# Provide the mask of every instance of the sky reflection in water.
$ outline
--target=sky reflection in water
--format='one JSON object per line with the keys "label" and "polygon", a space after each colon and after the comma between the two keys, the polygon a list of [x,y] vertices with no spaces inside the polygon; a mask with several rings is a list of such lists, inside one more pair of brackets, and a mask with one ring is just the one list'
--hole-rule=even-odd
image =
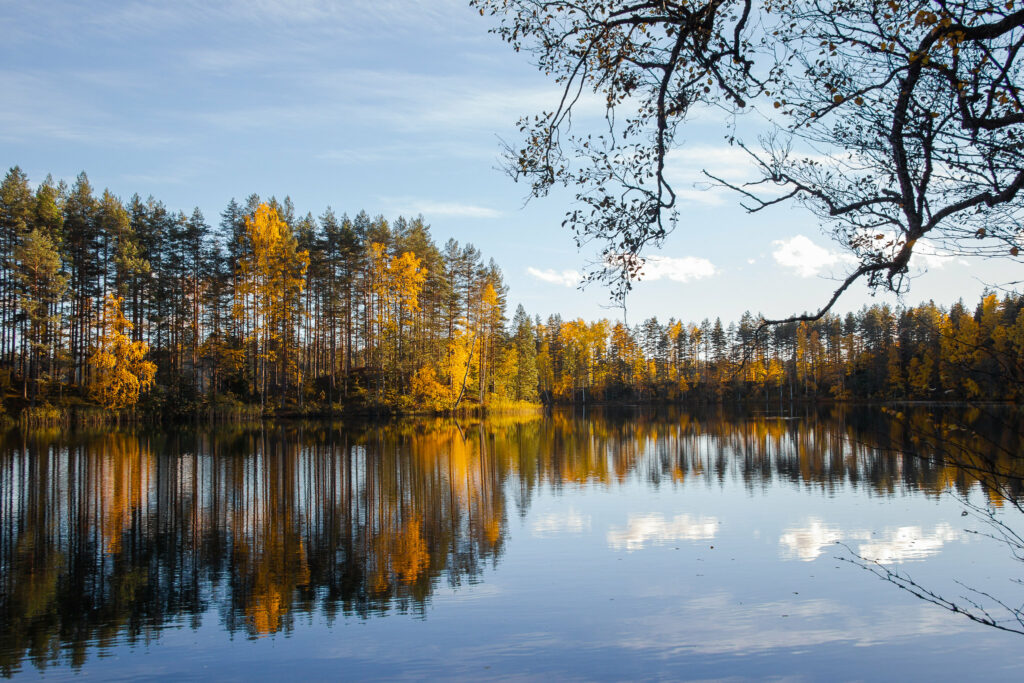
{"label": "sky reflection in water", "polygon": [[788,676],[810,679],[960,677],[1018,680],[1024,675],[1019,636],[991,630],[918,600],[849,562],[857,556],[898,566],[927,587],[959,596],[966,585],[1010,601],[1020,598],[1020,565],[1002,545],[968,532],[986,528],[946,491],[954,490],[1016,522],[1004,500],[986,499],[970,472],[942,462],[906,456],[908,434],[867,410],[808,415],[798,420],[708,414],[552,416],[468,425],[433,419],[382,426],[301,425],[163,434],[7,435],[0,451],[0,617],[0,671],[7,676],[187,677],[270,678],[279,676],[354,677],[762,678]]}

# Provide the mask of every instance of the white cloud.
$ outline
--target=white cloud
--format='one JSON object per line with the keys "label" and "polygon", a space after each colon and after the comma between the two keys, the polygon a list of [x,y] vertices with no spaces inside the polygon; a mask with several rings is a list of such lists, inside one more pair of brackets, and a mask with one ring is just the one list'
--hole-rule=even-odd
{"label": "white cloud", "polygon": [[806,278],[818,275],[827,268],[843,263],[852,263],[856,260],[850,255],[831,251],[814,243],[804,235],[797,235],[789,239],[772,241],[776,248],[772,253],[773,258],[779,265],[793,270],[797,276]]}
{"label": "white cloud", "polygon": [[713,276],[717,272],[715,266],[707,259],[689,256],[680,258],[656,256],[646,257],[642,268],[643,280],[650,281],[665,279],[683,283]]}
{"label": "white cloud", "polygon": [[579,284],[582,280],[582,276],[577,270],[570,270],[556,271],[552,269],[541,270],[533,267],[528,267],[527,272],[532,276],[543,281],[568,287],[573,287]]}
{"label": "white cloud", "polygon": [[707,145],[695,145],[669,151],[666,158],[666,177],[676,190],[677,197],[682,201],[717,206],[736,199],[735,193],[720,187],[709,185],[712,181],[702,172],[706,169],[711,174],[730,182],[741,183],[755,178],[755,167],[748,153],[737,147],[724,145],[715,146]]}
{"label": "white cloud", "polygon": [[[751,155],[741,147],[723,144],[719,145],[696,145],[670,150],[666,157],[666,177],[673,186],[680,201],[716,206],[728,203],[735,203],[743,198],[733,190],[719,185],[704,172],[738,187],[745,183],[762,180],[764,175],[763,169]],[[767,183],[756,185],[754,193],[762,197],[778,196],[788,190],[783,186]],[[812,159],[821,163],[831,163],[830,158],[820,155],[802,154],[793,156],[793,161]]]}
{"label": "white cloud", "polygon": [[648,543],[659,545],[672,541],[684,540],[693,541],[714,539],[719,522],[715,517],[701,517],[694,518],[687,514],[679,515],[668,521],[662,514],[647,514],[645,515],[630,515],[626,528],[611,528],[607,534],[606,539],[611,549],[632,551],[641,549]]}
{"label": "white cloud", "polygon": [[706,169],[712,174],[727,180],[740,181],[751,180],[756,165],[745,150],[735,146],[721,145],[716,146],[706,145],[695,145],[670,151],[666,163],[672,165],[672,170],[684,177],[696,180],[706,179],[701,170]]}
{"label": "white cloud", "polygon": [[[909,636],[924,637],[931,635],[946,637],[973,628],[968,620],[951,620],[945,612],[923,603],[897,600],[879,604],[869,600],[844,602],[799,596],[791,599],[771,601],[749,601],[750,591],[735,593],[713,590],[686,601],[666,600],[643,616],[641,628],[619,636],[615,644],[633,651],[648,652],[657,657],[692,657],[694,653],[713,654],[737,654],[748,658],[754,653],[805,651],[814,646],[864,647],[903,641]],[[779,618],[783,613],[789,616],[782,627]],[[694,629],[692,624],[701,624],[701,629]]]}
{"label": "white cloud", "polygon": [[924,242],[920,242],[916,245],[912,259],[915,265],[919,265],[926,269],[939,269],[955,260],[955,256],[950,254],[943,254],[934,246]]}
{"label": "white cloud", "polygon": [[617,268],[624,262],[634,263],[639,261],[641,265],[638,274],[638,279],[644,281],[654,281],[665,279],[684,283],[714,276],[717,272],[716,267],[708,259],[690,256],[684,257],[649,256],[639,257],[622,254],[607,257],[606,262],[609,268]]}
{"label": "white cloud", "polygon": [[439,216],[470,218],[495,218],[501,215],[499,211],[491,208],[456,202],[441,202],[429,200],[381,198],[386,205],[387,211],[409,216],[424,215],[427,219]]}

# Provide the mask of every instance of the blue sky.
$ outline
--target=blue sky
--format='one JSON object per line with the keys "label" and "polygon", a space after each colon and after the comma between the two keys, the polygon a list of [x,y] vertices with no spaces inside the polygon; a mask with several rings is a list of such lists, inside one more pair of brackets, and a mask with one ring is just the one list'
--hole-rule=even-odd
{"label": "blue sky", "polygon": [[[19,165],[36,183],[48,173],[70,181],[84,169],[97,189],[108,188],[121,198],[152,195],[177,211],[198,206],[213,225],[231,197],[290,195],[299,211],[369,212],[390,218],[423,214],[439,245],[450,237],[475,244],[504,269],[512,305],[522,302],[531,313],[591,318],[620,316],[598,285],[577,291],[574,278],[594,257],[596,246],[579,249],[560,224],[572,198],[566,192],[524,204],[526,189],[499,171],[500,139],[515,140],[515,119],[555,104],[555,85],[486,30],[491,26],[462,0],[265,0],[146,2],[0,2],[0,165]],[[781,206],[768,213],[747,216],[727,193],[693,188],[701,167],[739,179],[747,169],[711,114],[695,119],[671,165],[684,202],[682,221],[629,299],[630,323],[645,317],[736,320],[745,309],[780,316],[818,307],[848,264],[809,214],[795,206]],[[1018,279],[1010,263],[921,256],[907,303],[974,301],[984,286]],[[843,312],[877,299],[857,285],[838,305]]]}

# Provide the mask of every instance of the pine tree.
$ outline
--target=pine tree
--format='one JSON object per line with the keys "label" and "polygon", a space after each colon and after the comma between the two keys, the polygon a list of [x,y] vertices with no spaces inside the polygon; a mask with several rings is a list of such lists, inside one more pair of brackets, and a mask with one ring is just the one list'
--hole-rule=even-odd
{"label": "pine tree", "polygon": [[524,308],[521,304],[517,309],[512,321],[513,333],[513,345],[516,355],[516,374],[514,382],[514,399],[521,401],[536,401],[538,396],[537,344],[532,323]]}
{"label": "pine tree", "polygon": [[60,317],[57,306],[66,290],[68,278],[62,273],[59,253],[54,243],[44,230],[36,228],[26,236],[15,251],[16,275],[18,286],[18,302],[28,321],[27,337],[29,353],[24,380],[23,396],[28,397],[28,386],[32,384],[31,398],[34,406],[38,391],[39,379],[45,366],[53,373],[53,351],[60,341]]}
{"label": "pine tree", "polygon": [[13,367],[16,350],[15,341],[17,336],[16,319],[17,284],[14,272],[15,254],[23,238],[28,232],[33,221],[32,211],[33,205],[32,196],[27,177],[17,165],[9,170],[0,186],[0,359],[9,368]]}
{"label": "pine tree", "polygon": [[247,247],[241,250],[243,254],[238,263],[238,291],[240,296],[236,299],[235,316],[248,318],[250,326],[248,341],[252,350],[251,361],[256,390],[260,396],[261,406],[265,407],[269,376],[273,371],[275,379],[287,389],[288,367],[283,367],[288,361],[286,342],[292,335],[290,327],[295,321],[295,309],[301,306],[301,294],[305,285],[305,276],[309,261],[308,252],[299,250],[297,240],[291,229],[268,204],[260,204],[252,215],[245,218],[245,239]]}

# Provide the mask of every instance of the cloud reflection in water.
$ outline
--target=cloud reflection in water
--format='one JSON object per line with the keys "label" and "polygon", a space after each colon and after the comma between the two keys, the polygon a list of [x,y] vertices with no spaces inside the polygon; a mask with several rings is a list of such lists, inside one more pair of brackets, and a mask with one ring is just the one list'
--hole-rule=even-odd
{"label": "cloud reflection in water", "polygon": [[540,515],[533,523],[531,528],[533,537],[548,537],[560,534],[580,534],[591,530],[591,515],[584,515],[571,508],[564,512],[552,512]]}
{"label": "cloud reflection in water", "polygon": [[798,559],[802,561],[812,561],[821,556],[827,547],[839,542],[864,541],[856,547],[856,553],[868,561],[886,564],[895,564],[923,559],[938,553],[947,542],[961,541],[964,537],[964,532],[955,529],[947,523],[938,523],[929,534],[921,526],[906,526],[885,529],[873,538],[870,530],[853,530],[844,532],[837,526],[812,517],[808,519],[804,526],[786,529],[780,537],[781,554],[784,559]]}
{"label": "cloud reflection in water", "polygon": [[684,540],[693,541],[713,539],[716,535],[719,522],[717,518],[702,516],[695,518],[688,514],[677,515],[670,522],[661,514],[652,513],[640,515],[631,515],[625,528],[612,527],[607,534],[607,542],[612,549],[632,551],[644,548],[647,543],[659,545],[672,541]]}

